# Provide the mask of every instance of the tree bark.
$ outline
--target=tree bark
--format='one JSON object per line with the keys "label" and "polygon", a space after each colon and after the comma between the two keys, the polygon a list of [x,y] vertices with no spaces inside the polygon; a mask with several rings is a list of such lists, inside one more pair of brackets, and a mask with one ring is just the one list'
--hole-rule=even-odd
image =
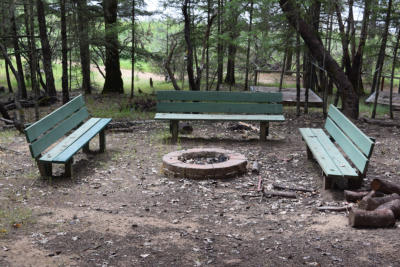
{"label": "tree bark", "polygon": [[377,105],[379,94],[379,82],[382,72],[385,56],[386,45],[389,33],[389,29],[391,17],[392,5],[392,0],[388,0],[388,5],[387,12],[385,20],[385,26],[382,38],[382,41],[380,49],[376,66],[376,70],[374,76],[371,92],[375,92],[375,96],[372,114],[371,117],[375,119]]}
{"label": "tree bark", "polygon": [[60,0],[61,30],[62,52],[62,98],[63,104],[67,103],[69,100],[68,79],[68,57],[67,36],[66,14],[65,0]]}
{"label": "tree bark", "polygon": [[249,80],[250,62],[250,51],[252,31],[253,12],[254,1],[252,0],[250,2],[249,21],[248,38],[246,56],[246,67],[245,82],[245,86],[244,90],[247,91],[249,90]]}
{"label": "tree bark", "polygon": [[54,80],[52,65],[52,54],[48,38],[45,14],[43,0],[36,0],[37,8],[37,13],[39,28],[40,38],[42,49],[43,61],[43,65],[46,78],[46,87],[48,95],[52,97],[56,97],[56,90]]}
{"label": "tree bark", "polygon": [[27,97],[27,93],[22,63],[21,58],[21,54],[19,46],[18,34],[15,15],[15,5],[14,0],[10,0],[10,20],[11,24],[12,40],[13,45],[15,54],[15,58],[18,71],[19,78],[21,82],[21,87],[19,92],[18,90],[19,98],[20,99],[26,99]]}
{"label": "tree bark", "polygon": [[397,58],[397,52],[399,47],[400,39],[400,27],[398,27],[397,30],[397,36],[395,45],[393,53],[393,57],[391,74],[390,89],[390,97],[389,101],[390,101],[389,105],[390,119],[392,119],[394,118],[393,113],[393,90],[394,80],[395,70]]}
{"label": "tree bark", "polygon": [[359,208],[367,210],[374,210],[381,205],[385,203],[393,200],[400,199],[400,197],[398,194],[394,193],[395,194],[388,195],[381,197],[371,197],[367,196],[362,199],[359,203]]}
{"label": "tree bark", "polygon": [[369,211],[353,208],[349,214],[349,222],[350,226],[364,228],[362,227],[370,228],[393,227],[395,224],[395,217],[393,212],[389,209],[385,209]]}
{"label": "tree bark", "polygon": [[32,90],[34,92],[35,104],[35,120],[39,120],[40,115],[38,105],[38,99],[40,92],[39,85],[37,79],[37,56],[35,40],[35,34],[34,15],[33,6],[28,0],[24,0],[25,26],[27,32],[28,38],[28,58],[30,70],[30,74]]}
{"label": "tree bark", "polygon": [[400,194],[400,186],[392,182],[387,181],[379,179],[374,179],[371,183],[371,188],[372,190],[379,191],[386,194],[390,194],[395,193]]}
{"label": "tree bark", "polygon": [[170,64],[174,51],[178,43],[174,42],[171,47],[171,50],[166,61],[164,66],[167,71],[168,75],[170,78],[172,83],[175,90],[181,90],[175,78],[174,73],[171,69]]}
{"label": "tree bark", "polygon": [[10,77],[9,69],[9,65],[7,61],[5,59],[5,66],[6,76],[7,84],[9,91],[9,93],[12,93],[13,91],[13,89]]}
{"label": "tree bark", "polygon": [[184,16],[184,35],[186,43],[187,49],[187,69],[189,84],[190,90],[194,90],[195,91],[200,90],[200,88],[198,88],[197,89],[194,75],[193,62],[193,49],[191,37],[190,20],[190,15],[188,11],[188,7],[190,2],[189,0],[185,0],[182,7],[182,11]]}
{"label": "tree bark", "polygon": [[102,92],[103,94],[112,93],[117,93],[121,94],[124,93],[123,83],[122,76],[120,68],[119,55],[119,44],[117,26],[117,16],[118,0],[103,0],[103,7],[105,26],[105,45],[106,53],[105,68],[106,74],[105,81]]}
{"label": "tree bark", "polygon": [[131,91],[130,98],[133,98],[134,96],[134,84],[135,66],[135,10],[136,0],[132,0],[132,12],[131,10],[132,20],[131,33],[132,37],[131,52],[131,76]]}
{"label": "tree bark", "polygon": [[90,61],[89,38],[89,31],[87,30],[88,24],[88,17],[89,17],[87,5],[87,0],[76,0],[77,3],[78,23],[79,47],[80,51],[81,70],[82,76],[82,88],[85,94],[91,94],[91,86],[90,69],[90,65],[91,59]]}
{"label": "tree bark", "polygon": [[218,91],[219,90],[223,80],[223,66],[224,50],[222,37],[221,37],[223,33],[223,15],[224,1],[222,0],[218,0],[218,29],[217,56],[217,85],[216,90]]}
{"label": "tree bark", "polygon": [[343,108],[343,113],[348,116],[354,119],[357,119],[359,114],[359,98],[348,78],[338,64],[324,47],[321,40],[318,35],[311,26],[306,23],[300,16],[299,11],[300,8],[294,4],[292,0],[280,0],[280,5],[290,23],[295,29],[298,22],[299,25],[298,30],[312,55],[321,63],[324,62],[325,66],[330,78],[332,79],[338,88],[342,90]]}
{"label": "tree bark", "polygon": [[392,211],[394,215],[395,219],[396,219],[400,218],[400,199],[396,199],[391,201],[390,201],[383,204],[378,207],[377,210],[381,210],[388,209]]}

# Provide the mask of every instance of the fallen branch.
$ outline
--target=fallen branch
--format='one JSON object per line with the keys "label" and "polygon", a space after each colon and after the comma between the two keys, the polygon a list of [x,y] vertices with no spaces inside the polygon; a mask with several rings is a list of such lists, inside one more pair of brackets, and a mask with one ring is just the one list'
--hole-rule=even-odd
{"label": "fallen branch", "polygon": [[338,212],[349,211],[353,208],[350,206],[343,206],[339,207],[333,206],[320,206],[322,207],[317,207],[317,210],[320,211],[333,211]]}
{"label": "fallen branch", "polygon": [[384,127],[400,127],[400,123],[399,123],[395,121],[380,120],[376,119],[371,119],[363,117],[364,118],[361,118],[362,121],[370,124],[377,125]]}
{"label": "fallen branch", "polygon": [[297,187],[292,187],[281,185],[274,183],[273,186],[273,188],[280,190],[298,191],[303,192],[314,192],[314,190],[310,189],[303,188]]}
{"label": "fallen branch", "polygon": [[355,227],[381,228],[382,227],[391,227],[395,225],[395,217],[393,212],[389,209],[382,209],[370,211],[354,208],[349,212],[349,222],[350,226]]}
{"label": "fallen branch", "polygon": [[289,198],[297,198],[297,197],[296,193],[292,192],[275,191],[263,191],[263,195],[267,197],[274,196]]}

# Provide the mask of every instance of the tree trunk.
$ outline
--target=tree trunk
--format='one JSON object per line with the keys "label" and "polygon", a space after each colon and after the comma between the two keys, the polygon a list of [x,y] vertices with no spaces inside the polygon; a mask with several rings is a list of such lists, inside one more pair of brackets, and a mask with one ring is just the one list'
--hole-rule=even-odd
{"label": "tree trunk", "polygon": [[43,0],[36,0],[37,8],[37,14],[39,26],[40,38],[42,49],[43,61],[43,65],[46,78],[46,86],[48,95],[52,97],[56,97],[56,90],[54,80],[52,65],[52,54],[48,38],[47,31],[45,14]]}
{"label": "tree trunk", "polygon": [[133,98],[134,96],[134,84],[135,66],[135,10],[136,0],[132,0],[132,9],[131,13],[132,17],[131,33],[132,37],[131,52],[131,90],[130,98]]}
{"label": "tree trunk", "polygon": [[[301,101],[300,94],[301,92],[300,75],[300,36],[297,30],[296,35],[296,116],[299,117],[300,115],[300,99]],[[296,29],[297,27],[299,25],[296,25]]]}
{"label": "tree trunk", "polygon": [[182,5],[182,10],[184,17],[184,35],[186,43],[187,49],[187,69],[189,84],[190,90],[196,91],[201,89],[197,88],[196,85],[194,76],[193,61],[193,50],[191,36],[190,15],[188,11],[189,2],[191,2],[189,0],[185,0],[183,6]]}
{"label": "tree trunk", "polygon": [[250,2],[249,20],[248,39],[247,45],[246,60],[246,65],[245,84],[245,91],[248,91],[249,89],[249,75],[250,65],[249,67],[250,59],[250,50],[252,31],[253,10],[254,2],[253,0],[252,0]]}
{"label": "tree trunk", "polygon": [[39,85],[37,79],[37,56],[35,40],[34,10],[33,6],[28,0],[24,0],[25,26],[27,32],[28,38],[28,59],[29,63],[32,91],[34,92],[35,106],[35,120],[39,120],[40,115],[39,113],[38,100],[40,93]]}
{"label": "tree trunk", "polygon": [[174,73],[171,69],[170,64],[174,51],[176,47],[177,43],[176,42],[172,44],[170,53],[169,54],[164,66],[167,71],[168,75],[170,78],[172,83],[175,90],[181,90],[175,78]]}
{"label": "tree trunk", "polygon": [[9,91],[9,93],[12,93],[13,91],[13,89],[10,77],[9,68],[8,62],[5,59],[5,64],[6,78]]}
{"label": "tree trunk", "polygon": [[[209,69],[210,65],[209,48],[209,43],[207,39],[206,48],[206,91],[208,91],[210,86],[209,85]],[[211,24],[210,23],[211,13],[211,0],[207,0],[207,25]]]}
{"label": "tree trunk", "polygon": [[21,54],[19,46],[18,34],[15,15],[15,5],[14,0],[10,0],[10,20],[11,24],[12,40],[13,45],[15,54],[15,58],[18,71],[19,78],[21,82],[21,90],[17,93],[19,94],[19,98],[26,99],[27,97],[27,93],[24,76],[23,68],[21,58]]}
{"label": "tree trunk", "polygon": [[280,5],[291,25],[296,28],[296,24],[299,23],[298,30],[312,55],[316,59],[321,63],[324,62],[328,73],[330,77],[335,83],[337,87],[341,89],[343,102],[343,113],[348,116],[354,119],[357,119],[359,114],[359,98],[348,78],[340,67],[324,47],[321,40],[318,35],[313,29],[312,26],[308,25],[300,16],[299,12],[300,8],[298,6],[294,5],[292,0],[280,0]]}
{"label": "tree trunk", "polygon": [[69,101],[68,80],[68,57],[67,36],[66,14],[65,0],[60,0],[61,30],[62,52],[62,98],[63,104],[67,103]]}
{"label": "tree trunk", "polygon": [[237,48],[235,44],[229,44],[228,49],[228,54],[227,69],[227,73],[224,82],[230,85],[234,85],[235,83],[235,60]]}
{"label": "tree trunk", "polygon": [[375,118],[376,112],[377,101],[379,94],[379,82],[382,72],[385,56],[386,45],[389,33],[389,29],[391,17],[392,5],[392,0],[389,0],[388,3],[387,11],[385,21],[385,26],[384,30],[382,34],[382,40],[379,52],[377,61],[371,89],[371,93],[376,91],[374,105],[372,113],[372,118]]}
{"label": "tree trunk", "polygon": [[90,61],[89,38],[89,31],[87,30],[88,24],[88,18],[89,16],[87,6],[87,0],[77,0],[78,26],[79,43],[80,55],[81,66],[82,80],[82,88],[85,94],[91,94],[91,89],[90,68]]}
{"label": "tree trunk", "polygon": [[397,52],[399,47],[400,39],[400,27],[398,27],[397,30],[397,36],[393,54],[393,58],[391,74],[390,89],[390,100],[389,98],[390,104],[389,106],[390,110],[390,119],[393,119],[393,87],[395,71],[396,64],[397,58]]}
{"label": "tree trunk", "polygon": [[122,76],[120,68],[119,55],[119,49],[120,47],[118,37],[117,12],[118,4],[118,0],[103,0],[103,7],[105,26],[105,44],[106,54],[105,67],[106,75],[102,93],[104,94],[109,93],[116,93],[123,94],[124,92]]}
{"label": "tree trunk", "polygon": [[216,90],[218,91],[219,90],[223,80],[223,62],[224,54],[223,41],[221,37],[223,33],[223,26],[222,28],[223,22],[223,12],[224,4],[223,0],[218,0],[218,29],[217,56],[217,85]]}

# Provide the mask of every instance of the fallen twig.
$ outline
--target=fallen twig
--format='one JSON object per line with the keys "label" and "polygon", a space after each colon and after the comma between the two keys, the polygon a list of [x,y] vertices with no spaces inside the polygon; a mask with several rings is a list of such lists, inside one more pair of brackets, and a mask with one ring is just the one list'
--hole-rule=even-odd
{"label": "fallen twig", "polygon": [[297,187],[292,187],[281,185],[274,183],[273,186],[273,188],[281,190],[297,191],[304,192],[314,192],[314,190],[310,189],[303,188]]}

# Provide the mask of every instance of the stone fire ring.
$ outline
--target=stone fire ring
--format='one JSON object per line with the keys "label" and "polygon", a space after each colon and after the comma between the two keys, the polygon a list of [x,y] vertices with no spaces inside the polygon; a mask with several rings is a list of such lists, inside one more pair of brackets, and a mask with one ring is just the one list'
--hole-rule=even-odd
{"label": "stone fire ring", "polygon": [[[196,148],[185,150],[172,152],[167,154],[163,157],[163,167],[162,167],[164,174],[170,177],[180,177],[198,179],[228,178],[237,176],[246,172],[247,160],[244,155],[231,151],[218,148]],[[204,157],[216,155],[222,154],[228,159],[222,162],[209,164],[198,164],[186,163],[178,159],[189,156],[196,157]]]}

